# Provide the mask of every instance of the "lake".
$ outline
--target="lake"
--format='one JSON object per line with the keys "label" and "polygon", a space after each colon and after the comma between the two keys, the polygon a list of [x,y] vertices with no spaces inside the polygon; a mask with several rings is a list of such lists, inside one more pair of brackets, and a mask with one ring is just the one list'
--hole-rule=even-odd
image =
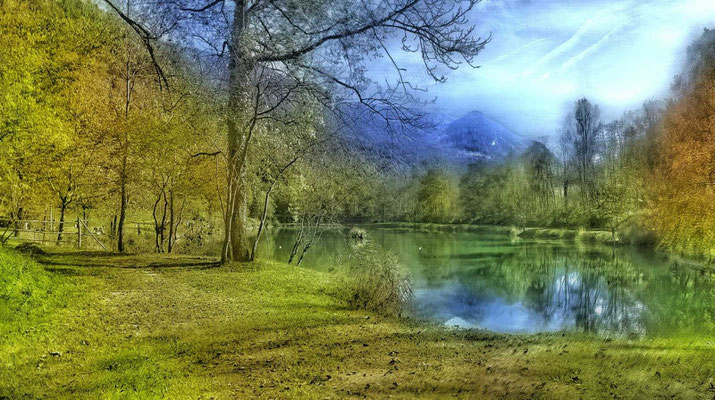
{"label": "lake", "polygon": [[[505,233],[486,232],[418,232],[394,229],[364,227],[369,240],[396,254],[411,275],[415,295],[409,313],[414,317],[452,326],[478,328],[504,333],[529,333],[567,331],[577,331],[609,336],[624,336],[715,335],[715,277],[712,271],[703,271],[665,261],[651,251],[628,248],[619,248],[561,240],[517,239]],[[325,231],[319,242],[310,251],[300,266],[330,272],[349,251],[348,231]],[[276,229],[266,234],[261,244],[262,256],[287,262],[296,232],[290,229]]]}

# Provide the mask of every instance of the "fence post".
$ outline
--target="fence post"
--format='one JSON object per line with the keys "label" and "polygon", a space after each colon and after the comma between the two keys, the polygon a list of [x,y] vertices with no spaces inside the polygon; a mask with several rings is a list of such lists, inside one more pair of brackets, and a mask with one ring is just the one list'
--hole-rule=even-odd
{"label": "fence post", "polygon": [[82,245],[82,226],[80,222],[80,218],[78,216],[77,221],[77,226],[78,232],[77,230],[78,240],[78,249],[81,249]]}
{"label": "fence post", "polygon": [[108,250],[104,244],[97,238],[89,227],[87,223],[84,220],[80,222],[84,225],[84,226],[90,236],[106,251],[108,251]]}

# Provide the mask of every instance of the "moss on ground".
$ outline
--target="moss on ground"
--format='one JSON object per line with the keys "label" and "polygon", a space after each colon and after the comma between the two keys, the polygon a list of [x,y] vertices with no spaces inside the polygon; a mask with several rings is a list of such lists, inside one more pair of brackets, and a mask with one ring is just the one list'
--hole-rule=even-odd
{"label": "moss on ground", "polygon": [[3,314],[0,353],[0,397],[19,398],[253,398],[386,398],[445,397],[475,398],[656,398],[712,399],[715,394],[715,344],[712,338],[612,340],[572,334],[498,335],[480,331],[452,330],[413,321],[348,310],[336,291],[335,276],[276,263],[260,263],[219,267],[208,265],[184,266],[180,257],[102,255],[112,266],[98,266],[91,254],[65,254],[44,268],[22,256],[2,252],[1,307],[17,304],[17,294],[3,295],[19,279],[38,289],[36,297],[17,313]]}

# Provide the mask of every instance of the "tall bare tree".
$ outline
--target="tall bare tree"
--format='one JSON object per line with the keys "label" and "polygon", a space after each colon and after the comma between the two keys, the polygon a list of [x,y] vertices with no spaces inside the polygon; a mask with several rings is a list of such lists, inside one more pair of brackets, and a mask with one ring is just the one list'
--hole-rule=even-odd
{"label": "tall bare tree", "polygon": [[598,152],[599,133],[603,126],[600,119],[600,111],[597,105],[592,104],[588,99],[582,98],[575,103],[573,111],[568,114],[564,123],[564,128],[561,140],[567,158],[575,168],[582,195],[582,199],[587,202],[593,197],[595,188],[594,173],[594,161]]}
{"label": "tall bare tree", "polygon": [[[392,124],[419,123],[422,115],[411,106],[414,90],[422,90],[406,78],[405,69],[393,52],[402,51],[415,55],[428,75],[437,82],[445,82],[443,70],[455,69],[464,63],[471,65],[474,58],[488,41],[476,36],[467,16],[479,0],[159,0],[136,6],[144,11],[131,18],[109,0],[103,0],[140,36],[153,60],[161,85],[169,82],[154,54],[162,39],[171,40],[185,39],[187,44],[221,60],[219,81],[226,94],[226,153],[228,181],[225,206],[225,237],[221,256],[223,261],[244,261],[250,259],[250,247],[246,230],[246,161],[255,132],[267,121],[284,121],[282,114],[304,95],[312,96],[334,113],[356,103],[385,119],[387,130]],[[393,68],[394,76],[381,85],[370,78],[368,65],[378,58],[386,60]]]}

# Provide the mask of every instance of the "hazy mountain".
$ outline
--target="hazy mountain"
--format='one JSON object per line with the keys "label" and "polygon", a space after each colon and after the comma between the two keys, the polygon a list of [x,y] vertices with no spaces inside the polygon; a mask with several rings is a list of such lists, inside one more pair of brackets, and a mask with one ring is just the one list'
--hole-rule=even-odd
{"label": "hazy mountain", "polygon": [[392,123],[389,127],[385,120],[373,113],[363,112],[352,115],[350,127],[343,129],[342,140],[346,147],[357,152],[372,161],[380,168],[389,169],[407,170],[417,167],[424,167],[438,162],[444,152],[440,139],[449,121],[445,116],[435,113],[426,115],[420,122],[421,127],[402,125]]}
{"label": "hazy mountain", "polygon": [[441,141],[446,147],[450,147],[459,153],[460,157],[468,161],[485,160],[499,162],[513,155],[518,155],[528,148],[532,142],[514,133],[500,123],[489,118],[479,111],[473,111],[448,125]]}
{"label": "hazy mountain", "polygon": [[479,111],[473,111],[452,122],[444,115],[433,113],[426,116],[422,128],[402,126],[387,128],[385,121],[369,113],[364,113],[354,120],[353,126],[346,131],[343,139],[347,146],[372,159],[387,168],[406,169],[427,167],[438,164],[458,168],[478,161],[499,163],[510,157],[522,154],[533,142],[514,133],[500,123],[487,117]]}

